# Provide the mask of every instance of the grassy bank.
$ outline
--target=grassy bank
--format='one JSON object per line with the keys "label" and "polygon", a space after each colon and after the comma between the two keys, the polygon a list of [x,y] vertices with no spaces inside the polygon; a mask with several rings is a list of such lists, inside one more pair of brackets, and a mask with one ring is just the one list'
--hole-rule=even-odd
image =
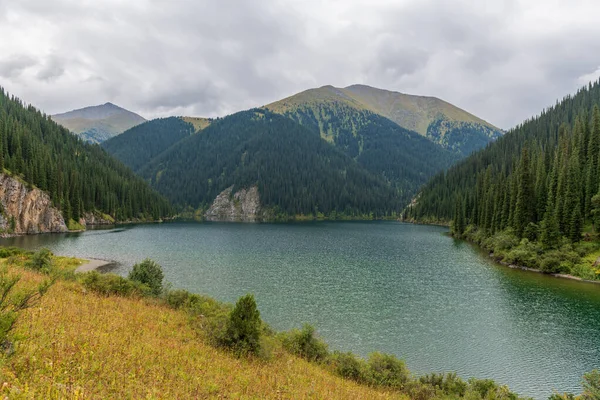
{"label": "grassy bank", "polygon": [[317,399],[503,399],[518,399],[508,389],[489,380],[473,379],[464,381],[453,374],[415,377],[402,361],[392,356],[376,353],[364,361],[350,353],[331,352],[310,326],[288,332],[274,333],[259,317],[258,310],[251,311],[256,323],[253,330],[242,305],[254,302],[251,296],[245,296],[235,306],[221,303],[213,299],[179,290],[169,290],[162,287],[162,272],[158,269],[135,269],[128,279],[109,274],[74,274],[81,260],[53,256],[42,252],[34,254],[16,250],[0,249],[0,282],[6,282],[7,277],[19,276],[20,280],[7,298],[19,300],[19,293],[31,293],[52,283],[41,296],[18,313],[15,325],[4,338],[0,360],[1,394],[8,398],[147,398]]}
{"label": "grassy bank", "polygon": [[561,277],[573,277],[591,281],[600,281],[600,265],[594,265],[600,256],[600,243],[594,238],[575,243],[563,238],[561,242],[554,248],[550,249],[545,247],[540,241],[518,238],[510,228],[506,230],[489,236],[484,232],[472,226],[468,226],[461,235],[453,231],[453,236],[473,242],[488,252],[497,261],[503,264],[526,268]]}

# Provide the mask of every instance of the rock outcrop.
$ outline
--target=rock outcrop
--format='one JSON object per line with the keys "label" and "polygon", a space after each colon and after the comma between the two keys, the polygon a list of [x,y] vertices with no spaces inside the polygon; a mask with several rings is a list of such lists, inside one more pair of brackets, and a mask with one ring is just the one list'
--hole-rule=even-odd
{"label": "rock outcrop", "polygon": [[258,188],[254,186],[248,189],[241,189],[232,195],[233,185],[223,191],[217,196],[208,210],[204,214],[205,219],[209,221],[251,222],[255,222],[263,219]]}
{"label": "rock outcrop", "polygon": [[25,234],[32,234],[50,232],[67,232],[68,230],[61,212],[53,206],[48,194],[36,188],[28,188],[26,184],[15,178],[5,174],[0,174],[0,232],[4,233]]}
{"label": "rock outcrop", "polygon": [[104,225],[115,225],[115,220],[111,217],[107,215],[96,212],[94,213],[90,212],[86,212],[82,218],[79,221],[80,224],[85,227],[87,226]]}

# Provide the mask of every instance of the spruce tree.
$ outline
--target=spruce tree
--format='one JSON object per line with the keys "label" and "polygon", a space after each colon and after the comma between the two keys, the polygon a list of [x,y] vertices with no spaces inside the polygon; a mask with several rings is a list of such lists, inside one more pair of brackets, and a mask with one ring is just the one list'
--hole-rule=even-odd
{"label": "spruce tree", "polygon": [[533,221],[534,192],[530,169],[528,148],[524,147],[518,169],[517,192],[517,197],[515,206],[514,221],[514,226],[516,233],[519,237],[523,237],[524,230],[529,223]]}
{"label": "spruce tree", "polygon": [[464,234],[466,226],[465,221],[465,208],[463,204],[463,201],[462,197],[458,197],[455,202],[455,211],[453,225],[453,231],[456,236],[460,237]]}

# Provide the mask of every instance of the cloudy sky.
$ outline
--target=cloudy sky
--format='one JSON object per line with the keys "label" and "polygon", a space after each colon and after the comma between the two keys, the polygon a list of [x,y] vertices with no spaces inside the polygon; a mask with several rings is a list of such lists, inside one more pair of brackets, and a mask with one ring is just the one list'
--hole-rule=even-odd
{"label": "cloudy sky", "polygon": [[459,106],[503,128],[509,128],[600,75],[600,6],[597,1],[519,0],[510,1],[464,0],[326,0],[175,0],[167,1],[135,0],[0,0],[0,85],[50,114],[110,101],[150,118],[171,115],[219,116],[278,100],[304,89],[326,85],[345,86],[357,83],[413,94],[436,96]]}

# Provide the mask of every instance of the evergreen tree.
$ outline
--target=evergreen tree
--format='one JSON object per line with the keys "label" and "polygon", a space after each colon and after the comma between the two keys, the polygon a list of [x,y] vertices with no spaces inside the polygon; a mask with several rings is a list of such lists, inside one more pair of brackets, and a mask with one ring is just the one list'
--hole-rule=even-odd
{"label": "evergreen tree", "polygon": [[463,199],[459,197],[455,202],[455,213],[453,227],[454,234],[460,237],[464,234],[465,228],[465,209],[463,203]]}
{"label": "evergreen tree", "polygon": [[514,227],[516,232],[519,237],[522,237],[526,227],[533,219],[534,193],[530,170],[529,157],[528,148],[523,148],[521,159],[519,166],[517,185],[518,185],[514,217]]}

